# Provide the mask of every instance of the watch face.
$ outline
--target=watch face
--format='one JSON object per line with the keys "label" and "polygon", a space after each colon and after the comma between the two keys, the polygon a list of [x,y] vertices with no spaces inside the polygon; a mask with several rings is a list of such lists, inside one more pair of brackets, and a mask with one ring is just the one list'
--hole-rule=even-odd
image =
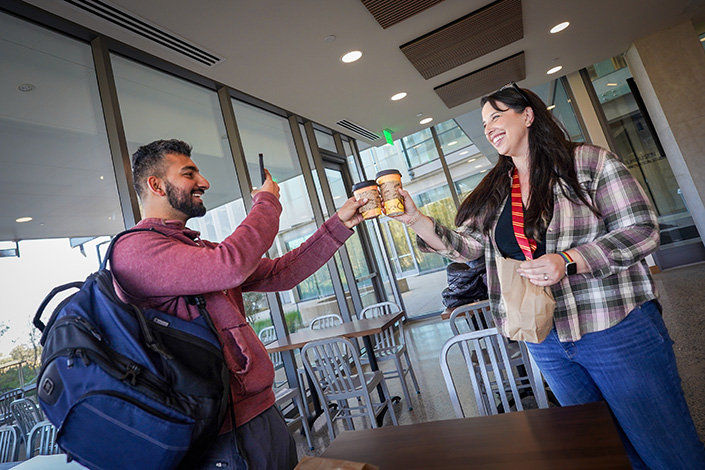
{"label": "watch face", "polygon": [[566,274],[569,275],[573,275],[577,273],[577,265],[575,262],[571,262],[566,264]]}

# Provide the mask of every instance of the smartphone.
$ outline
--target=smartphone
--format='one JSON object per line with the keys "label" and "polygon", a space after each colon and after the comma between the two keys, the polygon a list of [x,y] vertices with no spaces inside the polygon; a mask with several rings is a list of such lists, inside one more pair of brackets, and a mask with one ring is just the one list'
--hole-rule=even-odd
{"label": "smartphone", "polygon": [[266,180],[266,177],[264,163],[264,157],[262,153],[259,153],[259,165],[261,180],[261,184],[264,184]]}

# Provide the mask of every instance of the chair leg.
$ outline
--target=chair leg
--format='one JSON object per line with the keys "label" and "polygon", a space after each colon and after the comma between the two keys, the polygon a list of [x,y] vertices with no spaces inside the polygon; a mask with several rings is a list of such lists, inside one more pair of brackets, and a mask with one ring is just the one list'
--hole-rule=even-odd
{"label": "chair leg", "polygon": [[409,357],[408,351],[405,351],[404,353],[408,366],[408,370],[410,374],[417,394],[420,394],[420,390],[415,374],[414,370]]}
{"label": "chair leg", "polygon": [[388,411],[392,420],[394,426],[398,425],[398,422],[392,404],[391,396],[387,387],[386,383],[384,379],[382,379],[381,383],[386,403],[387,403]]}
{"label": "chair leg", "polygon": [[398,373],[399,380],[400,380],[403,393],[409,410],[411,411],[413,408],[411,402],[407,384],[405,376],[404,369],[400,356],[394,356],[394,360]]}
{"label": "chair leg", "polygon": [[308,415],[305,411],[302,403],[303,401],[303,396],[298,398],[294,398],[294,401],[300,414],[301,422],[310,450],[314,449],[311,439],[311,430],[308,421]]}

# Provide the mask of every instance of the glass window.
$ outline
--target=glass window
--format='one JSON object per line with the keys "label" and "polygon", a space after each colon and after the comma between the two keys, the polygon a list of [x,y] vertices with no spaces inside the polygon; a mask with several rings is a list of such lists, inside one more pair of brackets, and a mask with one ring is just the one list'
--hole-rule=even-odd
{"label": "glass window", "polygon": [[[264,153],[266,166],[280,186],[280,200],[283,207],[278,234],[270,253],[274,257],[280,256],[298,246],[316,231],[317,227],[295,147],[288,120],[234,99],[233,104],[248,165],[251,175],[258,172],[258,153]],[[290,291],[280,293],[281,301],[289,331],[293,332],[303,327],[307,327],[314,317],[328,313],[340,313],[332,287],[330,272],[327,266],[323,266],[312,276]]]}
{"label": "glass window", "polygon": [[693,241],[699,239],[698,233],[688,212],[669,163],[657,140],[657,136],[651,133],[645,117],[639,107],[631,89],[636,88],[623,54],[603,61],[587,68],[588,73],[610,127],[616,147],[616,151],[645,190],[658,212],[661,229],[661,246],[686,240]]}
{"label": "glass window", "polygon": [[[0,163],[0,192],[3,203],[0,209],[0,239],[2,248],[15,248],[18,239],[20,257],[0,259],[0,312],[0,361],[21,360],[25,382],[32,378],[25,366],[36,367],[39,356],[38,331],[30,323],[37,307],[54,287],[69,282],[82,280],[98,268],[94,247],[104,236],[122,231],[124,227],[91,53],[89,45],[4,14],[0,13],[0,126]],[[0,389],[16,386],[20,378],[17,365],[0,368]],[[68,237],[86,237],[83,244],[72,249]],[[19,217],[33,217],[29,222],[17,223]],[[45,321],[55,306],[51,305]]]}
{"label": "glass window", "polygon": [[[456,210],[441,164],[432,135],[428,128],[381,147],[372,147],[360,153],[367,179],[374,179],[377,171],[387,169],[398,169],[402,174],[402,185],[410,192],[421,211],[452,227]],[[448,260],[437,255],[422,253],[418,249],[414,232],[399,222],[386,217],[380,217],[381,235],[392,266],[395,272],[408,314],[413,317],[442,310],[439,286],[446,283],[445,270]],[[441,126],[443,136],[442,144],[447,148],[459,150],[451,153],[459,153],[470,141],[454,123],[448,122]],[[371,233],[375,233],[370,221],[365,221]]]}

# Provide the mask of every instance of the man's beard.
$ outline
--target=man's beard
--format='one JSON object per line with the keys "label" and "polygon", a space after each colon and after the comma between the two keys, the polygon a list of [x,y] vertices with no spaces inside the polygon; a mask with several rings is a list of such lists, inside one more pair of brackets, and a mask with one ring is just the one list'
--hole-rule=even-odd
{"label": "man's beard", "polygon": [[179,190],[168,181],[165,181],[165,188],[168,201],[173,208],[185,214],[188,218],[197,217],[201,217],[205,215],[207,210],[204,204],[199,204],[193,201],[193,193]]}

